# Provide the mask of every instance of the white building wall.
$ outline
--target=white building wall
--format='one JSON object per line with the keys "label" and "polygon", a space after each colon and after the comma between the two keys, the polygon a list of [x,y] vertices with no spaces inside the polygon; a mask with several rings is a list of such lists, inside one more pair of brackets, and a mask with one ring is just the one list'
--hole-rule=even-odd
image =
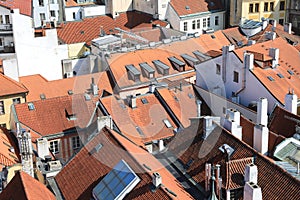
{"label": "white building wall", "polygon": [[131,0],[111,0],[111,6],[110,6],[111,8],[110,13],[112,14],[113,18],[117,17],[119,15],[117,14],[121,12],[132,11],[133,9],[133,1]]}
{"label": "white building wall", "polygon": [[55,29],[51,29],[44,31],[46,32],[44,37],[34,37],[34,30],[32,27],[32,22],[31,18],[23,15],[20,15],[17,9],[15,9],[12,15],[13,23],[13,29],[15,45],[15,50],[18,63],[19,76],[23,76],[35,74],[40,74],[49,80],[53,80],[62,78],[62,73],[61,58],[68,58],[67,45],[58,45],[57,33]]}
{"label": "white building wall", "polygon": [[0,51],[3,51],[5,46],[9,46],[9,47],[13,46],[13,40],[12,27],[12,23],[10,10],[1,6],[0,7],[0,16],[1,20],[0,21],[0,41],[1,39],[0,46]]}
{"label": "white building wall", "polygon": [[[105,12],[105,5],[94,5],[92,6],[82,6],[66,7],[65,9],[66,21],[72,21],[81,20],[82,18],[96,16],[103,15],[107,14]],[[75,19],[74,17],[75,15]],[[83,14],[80,14],[81,13]]]}
{"label": "white building wall", "polygon": [[[41,14],[44,14],[45,18],[45,22],[49,22],[55,18],[56,21],[58,21],[59,17],[59,6],[58,1],[60,0],[33,0],[32,5],[33,3],[33,11],[34,27],[41,27],[43,24],[43,19],[41,19]],[[51,15],[50,11],[54,11],[55,15],[55,17],[51,17]],[[41,5],[40,6],[39,1],[43,1],[43,4]]]}
{"label": "white building wall", "polygon": [[133,1],[133,3],[134,9],[139,11],[154,15],[156,13],[157,9],[157,0],[136,0],[138,1]]}

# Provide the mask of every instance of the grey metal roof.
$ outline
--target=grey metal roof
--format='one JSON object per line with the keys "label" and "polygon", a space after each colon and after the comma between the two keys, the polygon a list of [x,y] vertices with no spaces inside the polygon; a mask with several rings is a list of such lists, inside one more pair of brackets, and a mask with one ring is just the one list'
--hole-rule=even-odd
{"label": "grey metal roof", "polygon": [[241,26],[241,28],[248,29],[252,29],[262,26],[262,23],[257,21],[251,20],[246,20]]}
{"label": "grey metal roof", "polygon": [[170,67],[164,63],[159,60],[156,60],[152,61],[153,63],[154,64],[158,67],[159,67],[165,70],[165,69],[169,69]]}
{"label": "grey metal roof", "polygon": [[181,54],[181,57],[186,60],[190,61],[194,63],[199,63],[200,61],[198,59],[191,56],[187,54]]}
{"label": "grey metal roof", "polygon": [[129,71],[134,75],[140,75],[140,72],[134,65],[130,64],[131,65],[127,65],[125,66],[128,71]]}
{"label": "grey metal roof", "polygon": [[156,71],[146,62],[142,63],[139,64],[141,68],[142,68],[148,72],[150,73],[154,73]]}
{"label": "grey metal roof", "polygon": [[174,56],[167,58],[172,62],[180,66],[185,66],[185,63],[180,60]]}

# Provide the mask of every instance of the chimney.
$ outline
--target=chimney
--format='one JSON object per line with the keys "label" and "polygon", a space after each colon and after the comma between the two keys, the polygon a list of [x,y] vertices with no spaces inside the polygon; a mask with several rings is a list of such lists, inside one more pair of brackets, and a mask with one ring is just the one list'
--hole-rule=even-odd
{"label": "chimney", "polygon": [[165,149],[163,140],[161,138],[158,142],[159,146],[159,151],[163,151]]}
{"label": "chimney", "polygon": [[262,192],[260,187],[256,184],[252,182],[246,182],[244,188],[244,198],[242,199],[247,200],[262,200]]}
{"label": "chimney", "polygon": [[91,90],[93,95],[96,96],[98,95],[98,88],[97,84],[94,83],[94,79],[92,76],[91,80],[92,80],[91,86]]}
{"label": "chimney", "polygon": [[285,99],[285,109],[290,112],[296,115],[297,115],[297,95],[293,93],[295,92],[293,91],[294,90],[290,91],[286,94]]}
{"label": "chimney", "polygon": [[157,188],[162,184],[162,178],[158,172],[154,172],[153,175],[152,179],[154,187]]}
{"label": "chimney", "polygon": [[234,50],[234,45],[230,45],[226,46],[223,46],[222,49],[222,78],[225,83],[226,81],[226,69],[228,65],[229,59],[229,52]]}
{"label": "chimney", "polygon": [[262,21],[262,28],[263,30],[267,27],[268,23],[268,22],[263,16]]}
{"label": "chimney", "polygon": [[268,100],[265,98],[260,98],[258,102],[257,103],[257,124],[261,124],[265,126],[267,126],[268,120],[268,113],[267,115],[268,107]]}
{"label": "chimney", "polygon": [[234,109],[227,109],[225,118],[223,118],[223,124],[224,128],[225,128],[229,131],[236,137],[241,140],[242,140],[242,127],[240,125],[240,112]]}
{"label": "chimney", "polygon": [[260,124],[258,124],[254,126],[253,147],[255,149],[259,152],[265,155],[267,154],[268,150],[269,132],[268,128],[264,125]]}
{"label": "chimney", "polygon": [[249,70],[253,70],[254,68],[254,63],[253,65],[254,61],[254,55],[251,53],[249,53],[245,52],[244,55],[244,67]]}
{"label": "chimney", "polygon": [[99,133],[102,129],[102,128],[106,126],[110,128],[111,129],[113,129],[113,122],[111,116],[99,116],[101,117],[97,117],[97,129]]}
{"label": "chimney", "polygon": [[49,155],[49,151],[48,142],[47,138],[38,138],[37,141],[37,146],[38,156],[43,159],[45,159],[45,156]]}
{"label": "chimney", "polygon": [[134,95],[130,96],[129,102],[129,106],[132,108],[136,108],[137,107],[136,102],[136,97],[137,96]]}
{"label": "chimney", "polygon": [[200,100],[196,100],[197,108],[197,117],[200,118],[201,116],[201,107],[202,101]]}
{"label": "chimney", "polygon": [[204,140],[210,135],[214,128],[213,123],[212,117],[210,116],[205,116],[203,119],[203,138]]}
{"label": "chimney", "polygon": [[206,163],[205,166],[205,190],[206,192],[210,191],[210,187],[211,171],[211,165],[210,163]]}
{"label": "chimney", "polygon": [[272,63],[272,68],[278,67],[277,66],[279,62],[279,49],[277,48],[270,48],[269,51],[269,56],[271,56],[273,58]]}
{"label": "chimney", "polygon": [[251,164],[247,164],[245,168],[245,177],[244,175],[245,179],[244,177],[245,182],[253,182],[255,184],[259,183],[257,182],[258,178],[258,169],[256,165],[252,163]]}
{"label": "chimney", "polygon": [[268,31],[268,33],[267,31],[265,37],[266,35],[266,39],[270,40],[274,40],[276,37],[276,33],[272,31]]}
{"label": "chimney", "polygon": [[216,172],[216,193],[219,197],[223,196],[221,194],[222,184],[222,180],[220,172],[220,168],[221,166],[220,164],[216,164],[215,166]]}
{"label": "chimney", "polygon": [[284,31],[288,33],[289,34],[293,33],[292,32],[292,23],[285,23],[284,26]]}

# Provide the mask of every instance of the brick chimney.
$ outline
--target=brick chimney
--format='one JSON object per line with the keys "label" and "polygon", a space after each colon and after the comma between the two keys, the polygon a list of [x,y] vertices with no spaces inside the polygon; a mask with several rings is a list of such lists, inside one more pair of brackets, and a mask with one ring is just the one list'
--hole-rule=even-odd
{"label": "brick chimney", "polygon": [[267,115],[268,107],[268,100],[265,98],[260,98],[258,102],[257,103],[257,124],[261,124],[265,126],[267,126],[268,120],[268,113]]}
{"label": "brick chimney", "polygon": [[258,124],[254,126],[253,147],[253,148],[257,150],[259,152],[266,155],[268,151],[269,132],[268,128],[265,125],[259,124]]}
{"label": "brick chimney", "polygon": [[285,109],[290,112],[296,115],[297,115],[297,95],[293,93],[295,92],[293,91],[294,90],[290,91],[286,94],[285,99]]}

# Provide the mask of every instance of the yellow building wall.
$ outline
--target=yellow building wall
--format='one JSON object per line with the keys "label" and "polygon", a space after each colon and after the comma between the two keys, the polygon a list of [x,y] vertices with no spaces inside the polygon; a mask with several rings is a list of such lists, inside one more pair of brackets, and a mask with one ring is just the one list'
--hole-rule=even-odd
{"label": "yellow building wall", "polygon": [[[241,19],[252,19],[260,22],[262,17],[272,19],[278,20],[276,21],[279,22],[279,19],[285,19],[285,10],[284,11],[280,11],[280,1],[283,1],[281,0],[240,0],[242,1],[241,6]],[[268,3],[266,2],[271,3],[269,2],[274,2],[274,10],[273,12],[269,11],[264,12],[264,3]],[[255,3],[259,3],[259,12],[249,13],[249,8],[250,4],[251,4],[255,5]],[[286,10],[287,4],[287,3],[285,0],[285,8]],[[255,8],[255,6],[253,6],[253,11]],[[231,19],[232,22],[235,19]],[[235,16],[230,16],[233,17]]]}
{"label": "yellow building wall", "polygon": [[8,166],[8,170],[7,183],[9,183],[14,176],[16,172],[17,171],[21,171],[22,169],[22,164],[20,163],[18,163],[16,164],[9,167]]}
{"label": "yellow building wall", "polygon": [[9,124],[10,117],[11,107],[13,103],[13,99],[18,98],[20,98],[21,103],[27,102],[26,101],[24,92],[23,94],[12,95],[4,96],[0,97],[0,101],[3,101],[4,105],[4,110],[5,114],[0,115],[0,125],[5,124],[7,129],[10,129],[10,122]]}
{"label": "yellow building wall", "polygon": [[79,58],[83,56],[85,51],[90,51],[85,45],[85,43],[77,43],[73,44],[69,44],[68,47],[68,55],[70,59],[77,58]]}

